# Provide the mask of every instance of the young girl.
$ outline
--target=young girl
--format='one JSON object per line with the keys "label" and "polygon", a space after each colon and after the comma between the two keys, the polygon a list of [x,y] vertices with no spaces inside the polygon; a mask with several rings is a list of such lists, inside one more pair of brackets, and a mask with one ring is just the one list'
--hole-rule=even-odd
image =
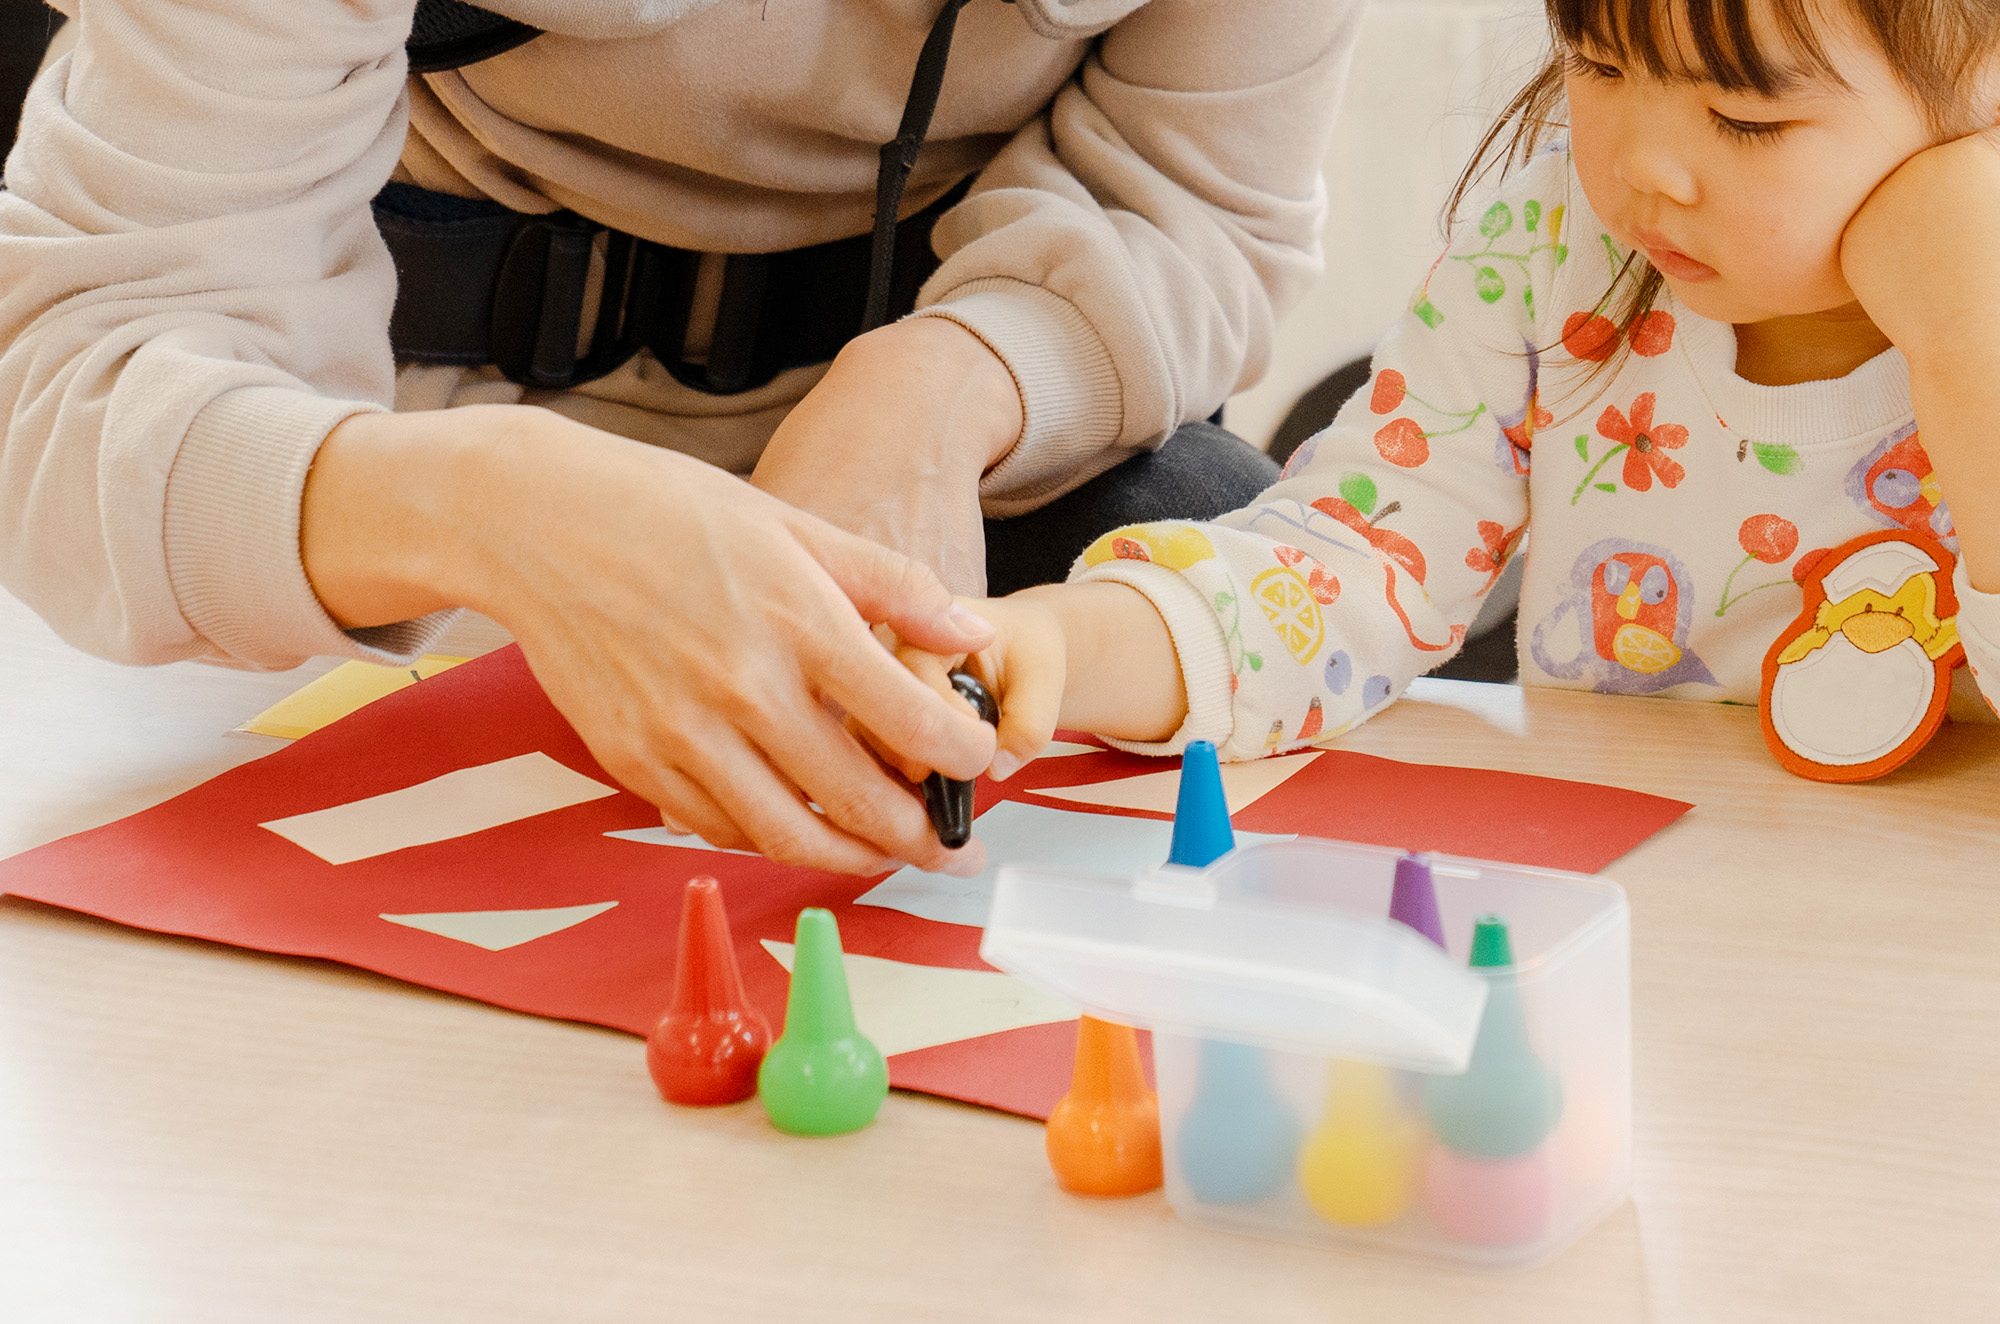
{"label": "young girl", "polygon": [[1497,198],[1460,212],[1452,241],[1374,357],[1372,381],[1253,504],[1212,523],[1155,523],[1113,531],[1086,551],[1068,583],[981,604],[1001,639],[971,664],[1002,690],[1004,716],[995,776],[1009,774],[1062,724],[1162,753],[1208,738],[1229,758],[1256,757],[1338,737],[1452,654],[1503,565],[1533,538],[1521,597],[1520,657],[1525,684],[1756,704],[1763,656],[1803,605],[1800,585],[1816,554],[1874,530],[1905,528],[1935,537],[1957,554],[1958,632],[1991,697],[2000,683],[2000,390],[2000,153],[1985,133],[2000,117],[2000,10],[1982,0],[1547,0],[1556,53],[1488,138],[1465,180],[1496,158],[1509,169]]}

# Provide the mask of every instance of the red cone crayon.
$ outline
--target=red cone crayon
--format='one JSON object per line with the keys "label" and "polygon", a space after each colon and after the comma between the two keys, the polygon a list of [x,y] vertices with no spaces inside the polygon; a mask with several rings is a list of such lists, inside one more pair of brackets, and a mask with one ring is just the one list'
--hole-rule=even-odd
{"label": "red cone crayon", "polygon": [[709,877],[690,879],[685,893],[672,1004],[653,1029],[647,1039],[647,1066],[662,1096],[670,1102],[696,1107],[748,1100],[756,1092],[758,1069],[772,1040],[767,1021],[746,999],[717,880]]}

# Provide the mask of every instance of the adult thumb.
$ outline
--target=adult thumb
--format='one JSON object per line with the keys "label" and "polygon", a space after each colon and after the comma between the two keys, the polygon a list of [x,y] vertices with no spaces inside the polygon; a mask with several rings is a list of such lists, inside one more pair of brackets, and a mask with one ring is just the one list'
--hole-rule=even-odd
{"label": "adult thumb", "polygon": [[996,633],[991,623],[955,599],[929,567],[903,554],[820,521],[808,519],[794,529],[795,535],[869,624],[888,624],[903,640],[925,651],[948,655],[975,652],[991,643]]}

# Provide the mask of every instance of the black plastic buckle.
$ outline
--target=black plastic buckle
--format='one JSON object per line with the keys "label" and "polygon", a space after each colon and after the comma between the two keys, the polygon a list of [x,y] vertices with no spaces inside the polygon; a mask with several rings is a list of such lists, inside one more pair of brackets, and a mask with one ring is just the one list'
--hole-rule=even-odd
{"label": "black plastic buckle", "polygon": [[491,346],[493,361],[507,377],[526,386],[565,390],[579,381],[577,344],[593,246],[604,227],[568,211],[522,219],[509,243],[493,288]]}

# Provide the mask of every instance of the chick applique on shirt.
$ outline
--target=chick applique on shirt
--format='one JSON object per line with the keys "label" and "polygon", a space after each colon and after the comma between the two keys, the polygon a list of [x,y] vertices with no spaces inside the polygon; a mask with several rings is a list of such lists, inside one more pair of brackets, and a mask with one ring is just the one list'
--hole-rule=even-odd
{"label": "chick applique on shirt", "polygon": [[1957,631],[1952,554],[1938,541],[1918,532],[1899,530],[1865,535],[1825,554],[1804,578],[1805,608],[1775,642],[1766,658],[1760,707],[1767,744],[1786,769],[1815,780],[1850,783],[1880,776],[1903,764],[1929,740],[1943,720],[1953,669],[1966,659]]}

